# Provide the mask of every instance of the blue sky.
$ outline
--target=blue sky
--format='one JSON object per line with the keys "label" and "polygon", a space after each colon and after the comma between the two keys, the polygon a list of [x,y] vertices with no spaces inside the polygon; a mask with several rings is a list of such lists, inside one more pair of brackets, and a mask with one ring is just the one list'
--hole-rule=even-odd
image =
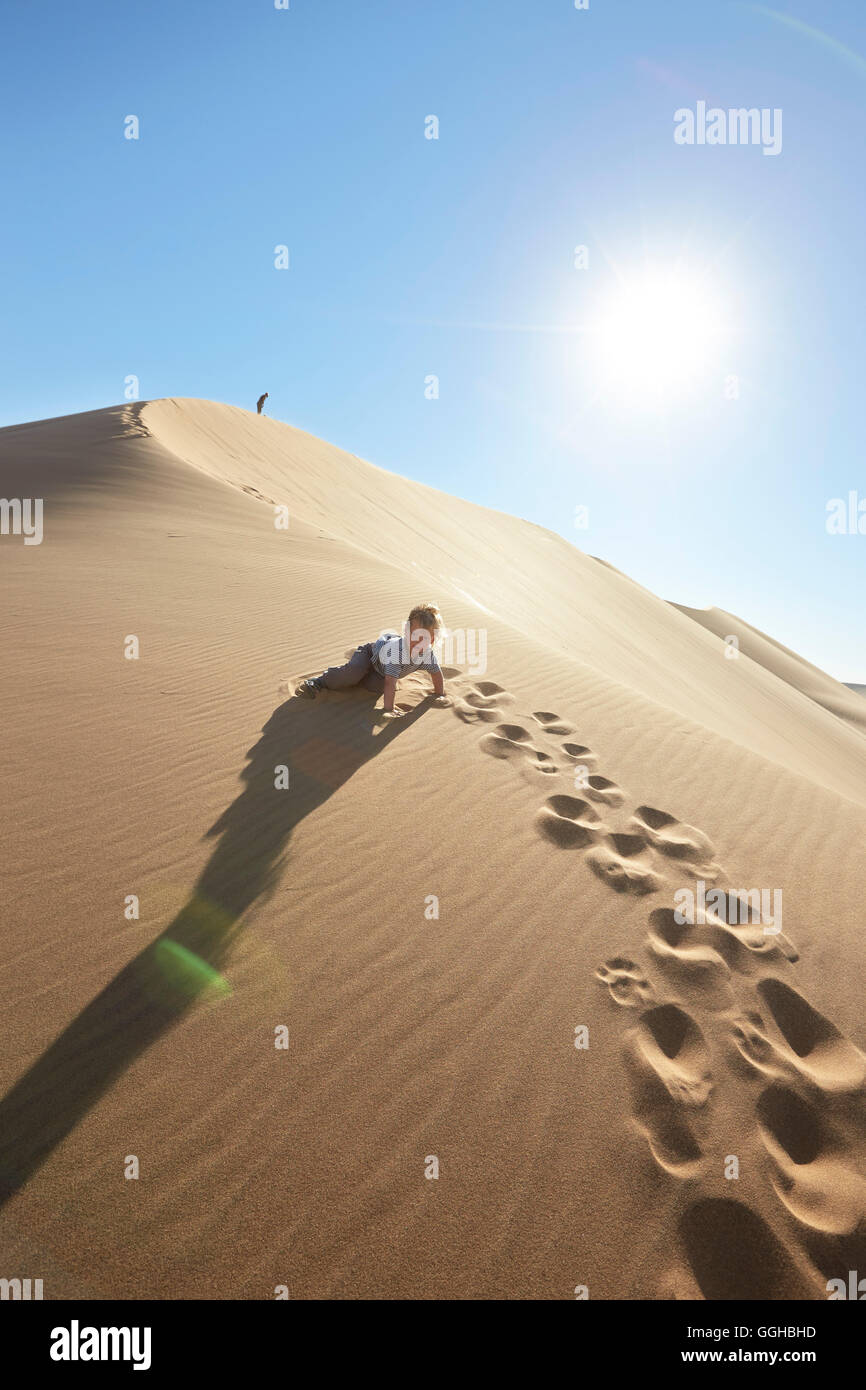
{"label": "blue sky", "polygon": [[[119,403],[127,375],[139,377],[141,397],[198,396],[248,406],[269,390],[268,412],[395,471],[552,528],[668,599],[733,610],[843,680],[866,680],[866,535],[828,535],[826,502],[854,491],[866,500],[864,457],[866,10],[861,0],[792,0],[780,6],[635,0],[531,0],[293,0],[286,11],[267,0],[82,1],[6,8],[2,18],[0,132],[4,186],[0,425]],[[708,105],[782,110],[782,152],[767,156],[759,145],[676,145],[674,111]],[[671,276],[683,289],[687,317],[630,336],[628,306]],[[672,334],[692,368],[645,397],[635,340],[654,369],[672,354]],[[599,332],[625,301],[625,327],[601,355]],[[274,269],[274,247],[289,246],[290,269]],[[140,139],[124,139],[125,116],[139,117]],[[426,116],[438,116],[439,139],[425,139]],[[574,528],[575,507],[588,507],[588,529]],[[424,396],[428,376],[439,377],[439,399]],[[586,268],[575,268],[575,246],[586,246]]]}

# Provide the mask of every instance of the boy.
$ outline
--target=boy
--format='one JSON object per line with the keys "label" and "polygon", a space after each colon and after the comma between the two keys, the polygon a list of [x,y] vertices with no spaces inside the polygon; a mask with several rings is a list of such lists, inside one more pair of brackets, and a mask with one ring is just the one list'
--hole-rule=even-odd
{"label": "boy", "polygon": [[301,698],[314,698],[321,689],[338,690],[359,685],[377,694],[383,693],[384,716],[396,719],[402,713],[394,708],[397,681],[404,675],[421,667],[429,671],[437,703],[445,703],[443,675],[433,647],[443,624],[438,608],[432,604],[422,604],[414,607],[410,613],[402,635],[392,630],[385,631],[377,640],[360,645],[346,664],[327,669],[321,676],[303,681],[294,693]]}

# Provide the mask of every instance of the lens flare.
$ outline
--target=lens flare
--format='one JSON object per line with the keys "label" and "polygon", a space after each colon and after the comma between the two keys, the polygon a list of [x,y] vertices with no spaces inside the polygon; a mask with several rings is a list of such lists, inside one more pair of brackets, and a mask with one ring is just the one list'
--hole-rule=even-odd
{"label": "lens flare", "polygon": [[198,996],[206,991],[223,996],[231,995],[232,989],[228,981],[199,956],[171,939],[163,938],[155,947],[156,961],[171,986],[190,997]]}

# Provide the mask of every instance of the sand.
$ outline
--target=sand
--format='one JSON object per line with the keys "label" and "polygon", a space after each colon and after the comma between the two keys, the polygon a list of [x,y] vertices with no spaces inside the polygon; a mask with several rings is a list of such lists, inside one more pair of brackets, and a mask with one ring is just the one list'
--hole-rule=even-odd
{"label": "sand", "polygon": [[[171,398],[0,430],[0,497],[44,498],[43,544],[0,535],[3,754],[0,865],[5,968],[0,989],[5,1044],[0,1057],[0,1255],[6,1275],[44,1277],[45,1297],[269,1299],[283,1285],[292,1298],[519,1299],[747,1298],[826,1298],[826,1280],[866,1268],[864,945],[860,849],[866,829],[866,718],[861,697],[731,614],[676,607],[542,528],[408,481],[275,420],[206,401]],[[292,699],[294,686],[432,598],[458,633],[445,659],[450,708],[432,709],[422,677],[400,683],[404,718],[384,724],[365,692]],[[677,923],[681,894],[724,890],[701,922]],[[761,922],[735,923],[738,891],[765,891]]]}

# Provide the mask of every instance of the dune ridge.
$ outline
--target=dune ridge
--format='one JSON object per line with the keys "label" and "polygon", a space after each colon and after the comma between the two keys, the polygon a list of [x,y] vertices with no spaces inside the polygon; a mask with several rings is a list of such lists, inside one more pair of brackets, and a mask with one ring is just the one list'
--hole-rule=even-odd
{"label": "dune ridge", "polygon": [[829,711],[848,722],[862,733],[866,733],[866,709],[859,700],[851,698],[849,691],[859,692],[861,687],[837,681],[774,639],[739,618],[720,609],[695,610],[675,603],[677,609],[723,639],[733,637],[737,639],[740,653],[755,661]]}

